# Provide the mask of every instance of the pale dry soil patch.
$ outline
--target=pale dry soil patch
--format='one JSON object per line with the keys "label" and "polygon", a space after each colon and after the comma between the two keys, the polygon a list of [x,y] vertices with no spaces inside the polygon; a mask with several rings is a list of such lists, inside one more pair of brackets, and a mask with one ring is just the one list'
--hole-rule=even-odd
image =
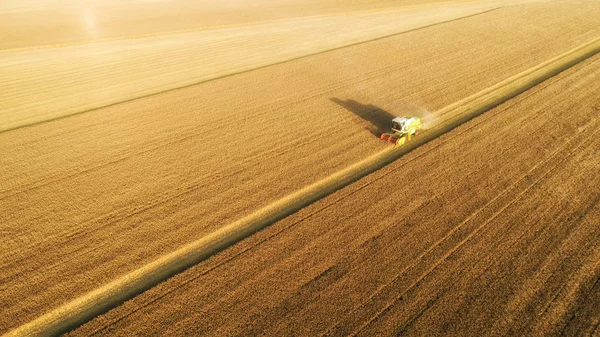
{"label": "pale dry soil patch", "polygon": [[[215,1],[209,0],[132,0],[128,1],[110,0],[26,0],[12,1],[0,2],[0,49],[28,48],[52,45],[87,43],[112,39],[122,39],[153,35],[173,34],[184,31],[212,29],[225,26],[248,25],[306,17],[345,15],[360,12],[383,11],[393,9],[416,9],[444,5],[485,4],[492,2],[517,3],[515,0],[318,0],[256,0],[252,1],[234,0]],[[541,2],[547,0],[524,0],[528,2]]]}
{"label": "pale dry soil patch", "polygon": [[199,29],[208,29],[222,26],[255,24],[260,22],[312,16],[334,15],[362,11],[384,10],[389,8],[430,6],[442,3],[458,3],[462,1],[438,0],[361,0],[352,2],[337,0],[258,0],[250,1],[230,0],[222,1],[200,0],[135,0],[126,2],[115,0],[23,0],[19,1],[6,1],[0,5],[0,35],[3,37],[0,48],[20,48],[59,44],[90,42],[107,39],[124,38]]}

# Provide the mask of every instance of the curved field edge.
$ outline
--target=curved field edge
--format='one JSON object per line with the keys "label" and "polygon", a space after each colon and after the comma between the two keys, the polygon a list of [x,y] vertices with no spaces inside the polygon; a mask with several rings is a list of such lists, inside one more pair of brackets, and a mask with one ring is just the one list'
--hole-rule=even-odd
{"label": "curved field edge", "polygon": [[399,148],[383,150],[324,179],[303,188],[247,216],[193,242],[148,264],[72,301],[67,303],[8,333],[7,336],[20,336],[55,335],[66,332],[80,325],[211,256],[216,253],[312,203],[385,166],[413,149],[434,139],[467,121],[529,89],[547,79],[600,52],[600,37],[583,45],[512,77],[439,111],[442,121],[430,127],[414,140]]}
{"label": "curved field edge", "polygon": [[502,7],[494,7],[487,9],[482,9],[472,13],[420,25],[415,27],[368,37],[351,39],[336,42],[317,50],[300,52],[293,55],[283,56],[274,60],[270,59],[248,65],[244,65],[203,75],[198,77],[150,88],[141,89],[125,97],[96,102],[73,108],[67,108],[57,113],[45,114],[4,121],[0,115],[0,133],[2,133],[42,124],[102,109],[171,91],[190,87],[204,83],[290,62],[308,57],[383,39],[465,19],[484,14],[497,10]]}

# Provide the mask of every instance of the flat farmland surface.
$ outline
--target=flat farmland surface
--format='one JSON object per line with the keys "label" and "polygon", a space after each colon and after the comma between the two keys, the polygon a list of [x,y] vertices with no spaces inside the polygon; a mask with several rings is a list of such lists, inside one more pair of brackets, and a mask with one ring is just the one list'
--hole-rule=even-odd
{"label": "flat farmland surface", "polygon": [[404,334],[517,335],[597,334],[600,321],[600,226],[600,97],[596,94],[600,81],[600,56],[595,56],[410,153],[405,157],[281,221],[73,331],[70,335],[128,335],[158,333],[173,335],[340,335],[355,334],[363,336]]}
{"label": "flat farmland surface", "polygon": [[[246,25],[176,34],[153,36],[134,39],[114,40],[98,43],[5,51],[0,53],[0,85],[5,88],[0,105],[0,132],[74,114],[149,95],[202,82],[349,45],[457,19],[513,5],[511,0],[486,2],[473,2],[382,11],[373,11],[331,16],[302,18],[255,25]],[[579,14],[564,21],[577,20],[580,15],[590,17],[583,7]],[[565,36],[573,36],[566,26]],[[586,26],[585,19],[576,29]]]}
{"label": "flat farmland surface", "polygon": [[417,7],[445,4],[461,4],[469,1],[435,0],[360,0],[351,2],[338,0],[284,0],[275,2],[270,0],[240,1],[182,0],[135,0],[129,1],[107,0],[26,0],[22,1],[5,1],[0,4],[0,49],[29,47],[45,45],[76,43],[118,38],[126,38],[190,30],[207,29],[222,26],[238,25],[311,16],[333,15],[361,11],[385,10],[390,8]]}
{"label": "flat farmland surface", "polygon": [[175,249],[388,146],[375,138],[394,114],[421,114],[435,124],[434,111],[597,37],[600,5],[593,1],[543,3],[504,8],[375,41],[364,43],[120,104],[63,119],[0,133],[0,246],[0,332],[4,332]]}

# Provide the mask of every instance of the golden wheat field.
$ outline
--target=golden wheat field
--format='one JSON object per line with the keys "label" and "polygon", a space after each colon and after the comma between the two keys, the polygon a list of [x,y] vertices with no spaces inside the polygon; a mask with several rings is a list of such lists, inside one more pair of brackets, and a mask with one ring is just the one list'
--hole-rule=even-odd
{"label": "golden wheat field", "polygon": [[[600,335],[600,2],[593,0],[330,0],[240,1],[142,0],[120,1],[0,0],[0,334],[11,336],[73,335],[165,336],[482,335]],[[400,146],[379,139],[397,116],[418,116],[425,126]]]}

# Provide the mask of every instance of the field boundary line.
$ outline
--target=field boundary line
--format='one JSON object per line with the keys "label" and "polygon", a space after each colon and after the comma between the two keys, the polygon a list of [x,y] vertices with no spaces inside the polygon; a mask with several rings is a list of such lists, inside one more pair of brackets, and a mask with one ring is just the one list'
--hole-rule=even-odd
{"label": "field boundary line", "polygon": [[100,287],[68,302],[9,332],[6,336],[39,336],[56,335],[69,331],[181,272],[272,224],[330,194],[391,163],[403,155],[516,96],[578,63],[600,52],[600,37],[510,78],[458,102],[440,110],[441,114],[445,115],[444,123],[434,125],[431,129],[424,130],[419,137],[399,148],[382,150],[319,181],[300,189],[253,213],[159,258]]}
{"label": "field boundary line", "polygon": [[249,66],[215,75],[211,77],[200,80],[173,86],[169,88],[161,89],[155,92],[143,94],[115,102],[101,105],[87,109],[53,117],[42,120],[27,122],[20,124],[9,126],[5,128],[0,127],[0,134],[24,128],[40,125],[49,122],[60,120],[114,106],[138,100],[168,92],[191,87],[197,85],[254,71],[291,62],[305,58],[363,44],[388,38],[452,22],[488,13],[505,7],[496,7],[490,9],[456,18],[438,22],[419,27],[385,35],[370,39],[363,40],[325,49],[320,51],[290,58],[272,63],[255,66]]}

